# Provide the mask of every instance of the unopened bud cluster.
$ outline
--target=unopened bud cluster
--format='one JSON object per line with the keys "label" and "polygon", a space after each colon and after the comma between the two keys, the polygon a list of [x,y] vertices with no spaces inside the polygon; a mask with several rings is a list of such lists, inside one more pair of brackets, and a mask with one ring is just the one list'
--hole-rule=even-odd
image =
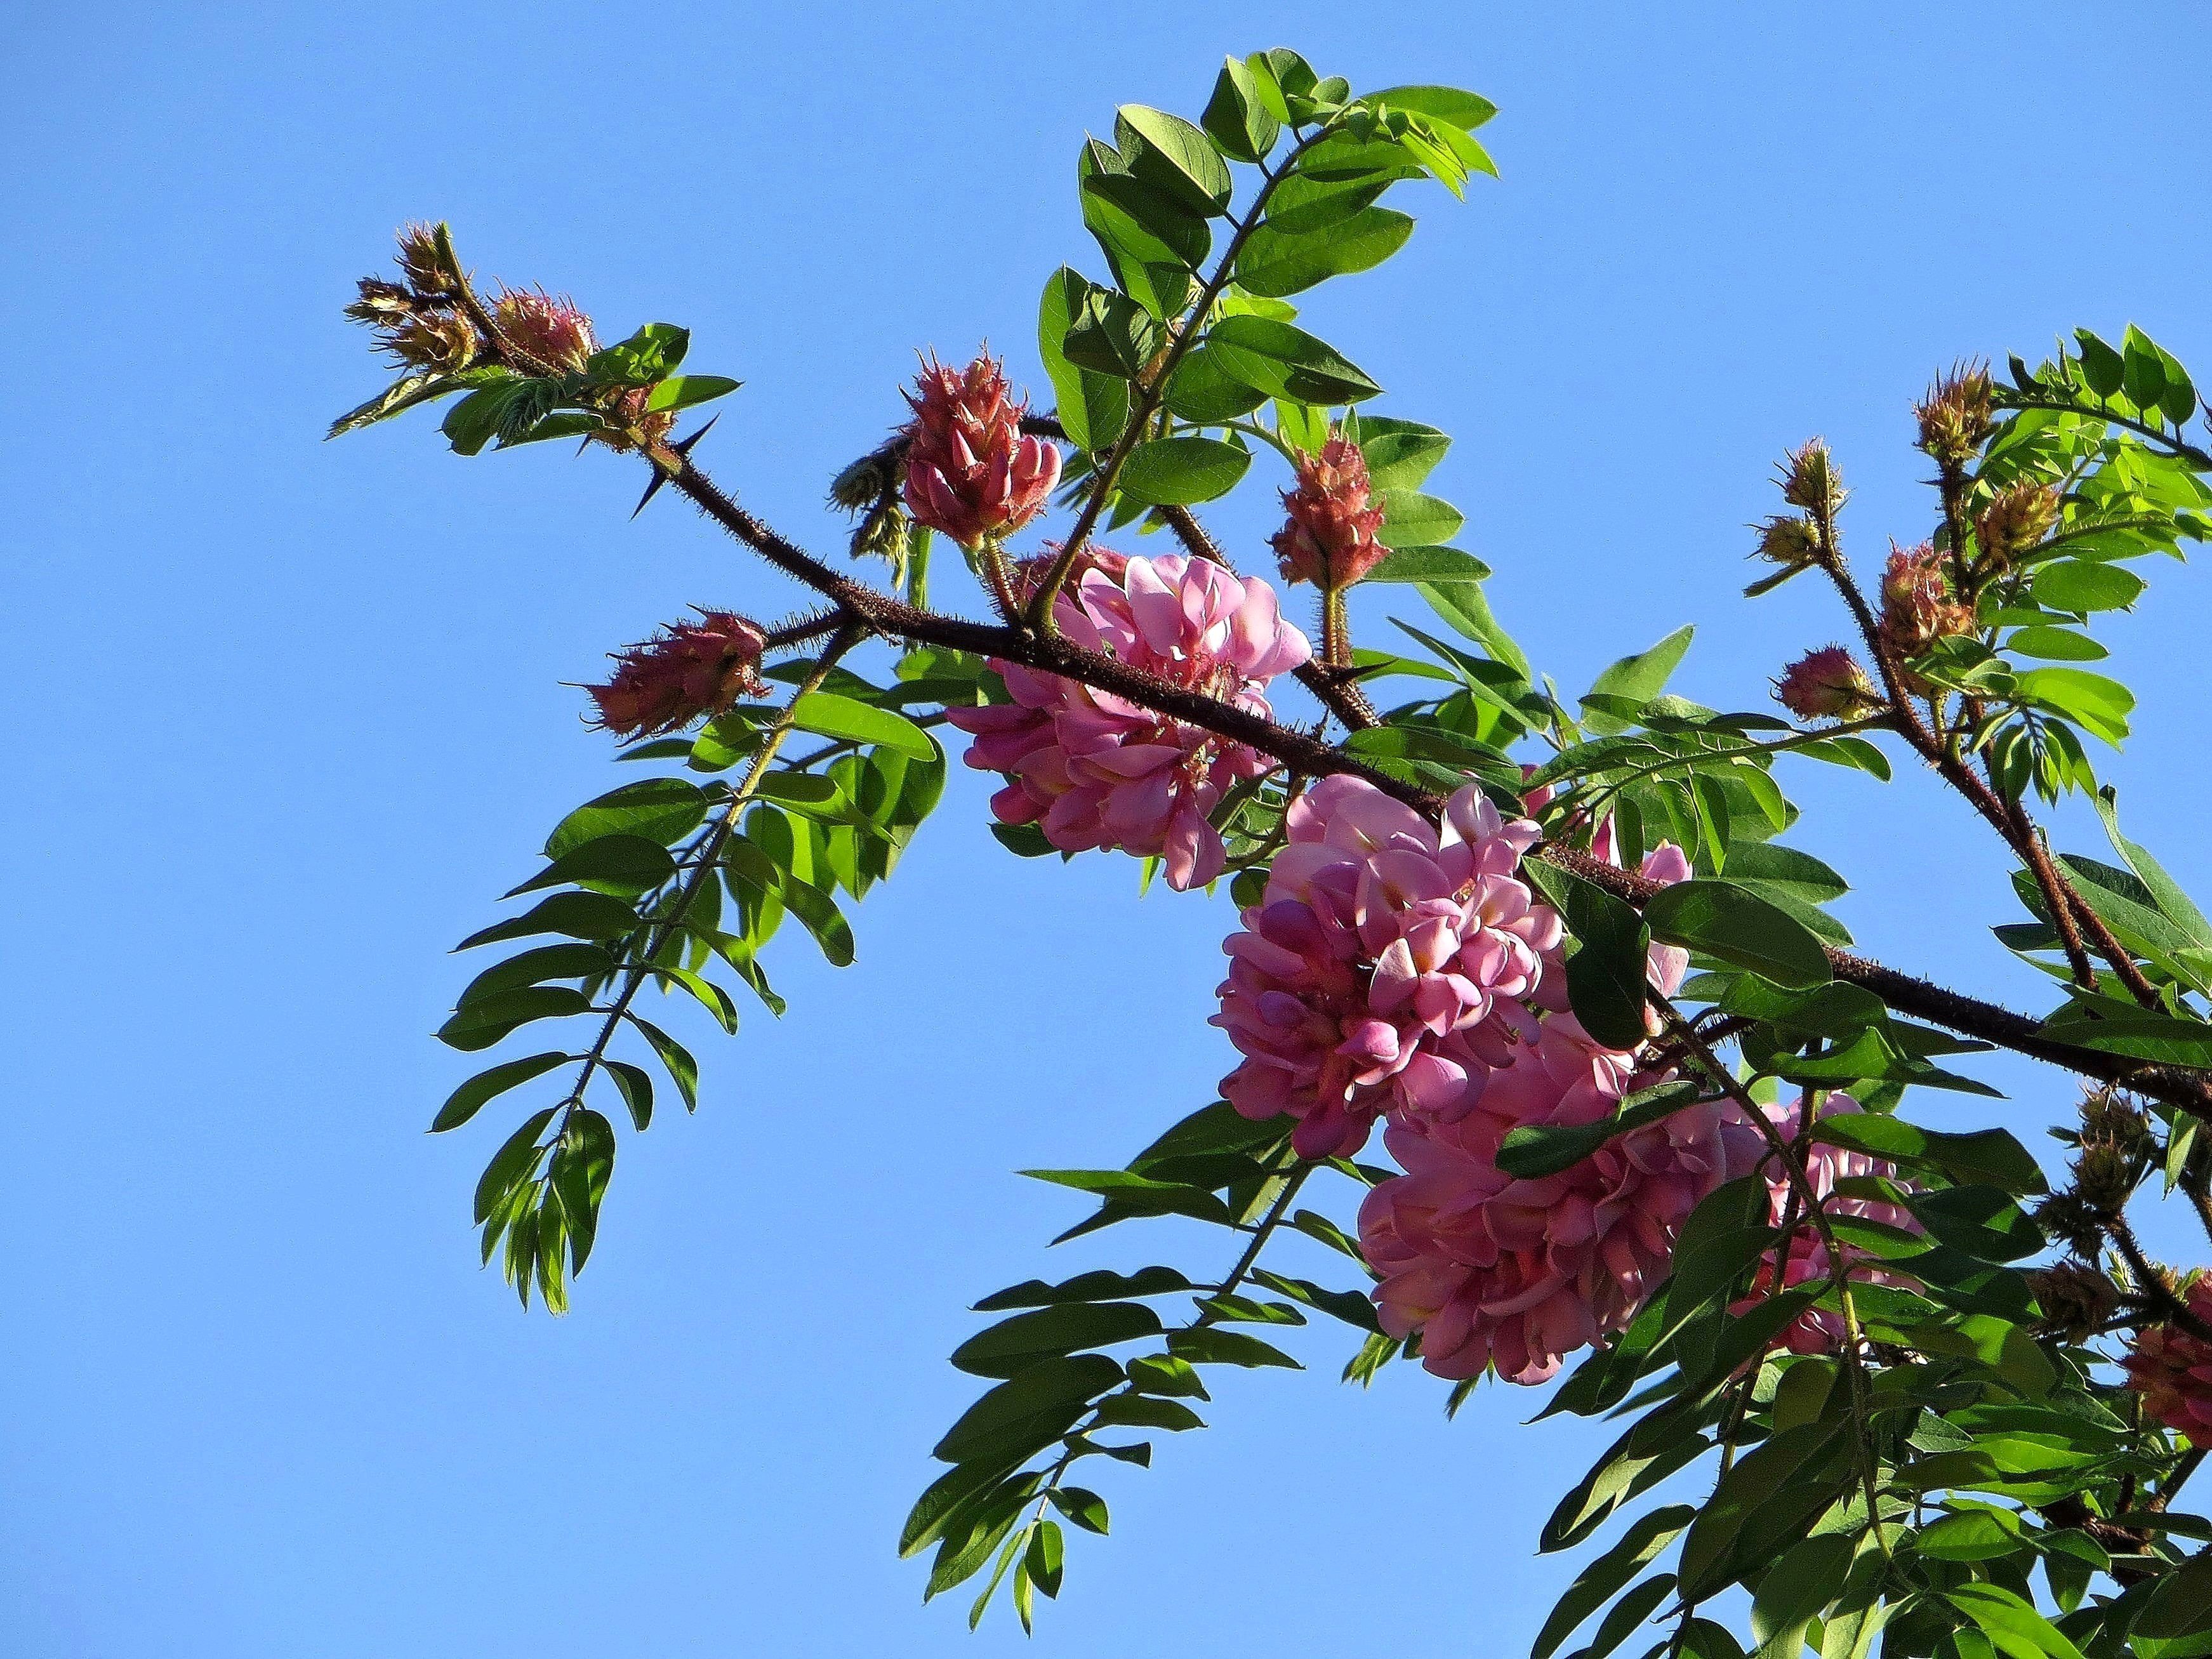
{"label": "unopened bud cluster", "polygon": [[346,316],[376,331],[378,347],[404,368],[447,374],[467,367],[484,351],[483,336],[459,307],[460,274],[449,267],[433,227],[412,223],[399,232],[398,261],[404,282],[371,276],[360,279],[356,300],[344,309]]}
{"label": "unopened bud cluster", "polygon": [[2118,1310],[2121,1291],[2108,1274],[2077,1261],[2062,1261],[2048,1268],[2027,1273],[2026,1279],[2042,1312],[2041,1328],[2079,1346],[2102,1329]]}
{"label": "unopened bud cluster", "polygon": [[653,638],[615,654],[616,670],[608,684],[586,687],[598,710],[595,724],[626,739],[668,732],[727,709],[740,696],[763,696],[767,689],[757,673],[766,639],[757,626],[744,617],[725,611],[701,611],[699,622],[674,623]]}
{"label": "unopened bud cluster", "polygon": [[2058,521],[2062,497],[2057,487],[2021,481],[2000,489],[1976,519],[1976,538],[1979,550],[1976,574],[2000,570],[2014,563],[2021,554],[2038,544]]}
{"label": "unopened bud cluster", "polygon": [[1918,427],[1917,445],[1948,471],[1962,470],[1978,453],[1993,431],[1994,388],[1985,364],[1961,364],[1937,380],[1914,410]]}
{"label": "unopened bud cluster", "polygon": [[1339,432],[1334,432],[1319,452],[1297,453],[1296,487],[1281,494],[1288,520],[1272,540],[1285,580],[1308,582],[1333,595],[1365,578],[1388,553],[1377,538],[1386,511],[1375,497],[1363,451]]}
{"label": "unopened bud cluster", "polygon": [[1774,685],[1774,696],[1792,713],[1803,719],[1842,718],[1880,701],[1865,672],[1844,647],[1831,645],[1810,652],[1790,665]]}
{"label": "unopened bud cluster", "polygon": [[1930,544],[1923,543],[1911,549],[1893,549],[1881,584],[1881,637],[1887,650],[1895,658],[1908,659],[1923,654],[1942,640],[1971,634],[1975,627],[1975,611],[1957,596],[1945,566],[1945,556]]}
{"label": "unopened bud cluster", "polygon": [[953,370],[933,358],[927,360],[907,400],[912,410],[903,495],[914,520],[971,549],[1003,540],[1042,513],[1060,476],[1062,458],[1055,446],[1020,431],[1027,404],[1015,398],[998,362],[981,353],[963,370]]}
{"label": "unopened bud cluster", "polygon": [[1815,437],[1786,455],[1781,467],[1781,487],[1785,501],[1808,513],[1827,517],[1841,508],[1846,496],[1831,453],[1824,440]]}
{"label": "unopened bud cluster", "polygon": [[2100,1089],[2086,1097],[2081,1106],[2081,1126],[2068,1185],[2045,1200],[2035,1212],[2037,1223],[2079,1255],[2094,1260],[2107,1224],[2123,1213],[2154,1145],[2148,1122],[2139,1107],[2113,1089]]}

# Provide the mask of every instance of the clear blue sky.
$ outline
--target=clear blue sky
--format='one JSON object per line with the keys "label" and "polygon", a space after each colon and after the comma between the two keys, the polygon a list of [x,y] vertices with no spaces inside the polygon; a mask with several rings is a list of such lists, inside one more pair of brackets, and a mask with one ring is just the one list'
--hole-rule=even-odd
{"label": "clear blue sky", "polygon": [[[1070,188],[1077,143],[1122,100],[1196,111],[1223,52],[1287,42],[1360,86],[1442,80],[1492,96],[1503,181],[1426,199],[1408,252],[1312,310],[1405,413],[1459,434],[1436,486],[1465,507],[1498,609],[1566,689],[1686,619],[1701,625],[1680,688],[1720,706],[1757,707],[1778,663],[1838,629],[1812,582],[1746,605],[1742,554],[1781,447],[1825,431],[1859,491],[1848,526],[1863,561],[1926,522],[1905,405],[1941,363],[2135,320],[2212,380],[2201,85],[2212,34],[2197,7],[1581,6],[656,7],[378,3],[37,9],[5,26],[7,402],[0,631],[23,678],[0,836],[9,878],[8,1307],[0,1330],[0,1651],[14,1659],[1012,1652],[1011,1619],[972,1638],[890,1547],[933,1442],[972,1392],[944,1363],[975,1295],[1044,1269],[1218,1254],[1218,1243],[1123,1230],[1044,1257],[1075,1206],[1012,1170],[1117,1162],[1209,1093],[1228,1056],[1208,1015],[1228,902],[1132,895],[1128,860],[1017,863],[983,831],[985,784],[963,775],[895,879],[857,912],[860,965],[834,974],[795,936],[776,950],[792,1014],[703,1044],[705,1103],[624,1144],[600,1245],[567,1320],[525,1314],[473,1258],[467,1193],[507,1112],[438,1141],[421,1131],[467,1064],[428,1038],[470,968],[445,950],[486,919],[562,809],[620,781],[566,682],[694,600],[778,614],[789,595],[670,499],[630,524],[635,467],[547,449],[460,462],[422,419],[326,447],[322,428],[377,379],[338,308],[403,218],[445,216],[480,270],[574,292],[612,332],[663,317],[695,328],[694,364],[747,380],[700,458],[776,523],[826,546],[825,481],[891,424],[915,346],[963,355],[987,334],[1032,381],[1035,295],[1053,265],[1092,260]],[[1488,1389],[1448,1427],[1440,1386],[1409,1370],[1364,1396],[1333,1381],[1343,1345],[1317,1332],[1308,1374],[1229,1375],[1206,1431],[1104,1477],[1117,1535],[1079,1541],[1036,1653],[1325,1652],[1391,1636],[1440,1653],[1515,1652],[1569,1569],[1531,1556],[1537,1522],[1595,1446],[1579,1426],[1517,1427],[1534,1397]],[[1844,911],[1872,951],[2018,1001],[2037,988],[1980,930],[2013,915],[2000,862],[1964,808],[1908,772],[1895,787],[1796,773],[1806,844],[1861,883]],[[2200,730],[2208,573],[2160,564],[2147,605],[2109,630],[2147,705],[2117,779],[2130,826],[2202,895],[2212,888]],[[2024,1125],[2065,1112],[2064,1086],[2000,1066]],[[1269,517],[1258,489],[1217,523],[1249,551]]]}

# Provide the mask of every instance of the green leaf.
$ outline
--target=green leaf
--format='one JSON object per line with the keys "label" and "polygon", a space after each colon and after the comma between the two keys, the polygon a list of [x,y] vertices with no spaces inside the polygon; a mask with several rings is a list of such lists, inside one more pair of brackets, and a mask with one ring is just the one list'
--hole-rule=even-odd
{"label": "green leaf", "polygon": [[1172,1432],[1181,1432],[1206,1427],[1205,1420],[1189,1407],[1170,1399],[1146,1395],[1118,1393],[1109,1396],[1098,1406],[1096,1420],[1101,1426],[1130,1426],[1158,1429]]}
{"label": "green leaf", "polygon": [[1386,516],[1376,538],[1389,548],[1429,548],[1446,543],[1464,526],[1464,516],[1448,501],[1417,491],[1395,489],[1381,493]]}
{"label": "green leaf", "polygon": [[1282,120],[1267,106],[1255,76],[1245,64],[1233,57],[1226,58],[1200,122],[1205,131],[1223,153],[1235,160],[1257,164],[1272,150],[1279,136]]}
{"label": "green leaf", "polygon": [[672,377],[660,381],[652,388],[646,404],[651,412],[672,412],[720,398],[738,389],[743,382],[720,376],[694,375]]}
{"label": "green leaf", "polygon": [[538,1076],[574,1057],[556,1050],[501,1063],[472,1077],[456,1089],[441,1108],[431,1126],[430,1133],[442,1133],[467,1123],[489,1100]]}
{"label": "green leaf", "polygon": [[1451,439],[1438,428],[1398,418],[1362,415],[1358,420],[1358,441],[1369,470],[1370,485],[1378,489],[1417,489],[1449,449]]}
{"label": "green leaf", "polygon": [[1840,1534],[1828,1534],[1804,1539],[1788,1550],[1760,1579],[1750,1615],[1751,1631],[1764,1651],[1774,1653],[1778,1659],[1793,1659],[1802,1643],[1778,1643],[1784,1632],[1798,1630],[1826,1609],[1842,1589],[1854,1551],[1854,1540]]}
{"label": "green leaf", "polygon": [[1567,877],[1563,895],[1565,920],[1581,947],[1566,962],[1566,986],[1571,1007],[1586,1030],[1599,1042],[1622,1050],[1638,1046],[1644,1040],[1649,937],[1644,923],[1632,907],[1589,883]]}
{"label": "green leaf", "polygon": [[1426,116],[1468,132],[1492,119],[1497,108],[1490,100],[1462,89],[1431,85],[1410,85],[1387,88],[1362,96],[1358,103],[1370,108],[1386,108]]}
{"label": "green leaf", "polygon": [[546,870],[504,895],[508,899],[527,892],[569,884],[611,888],[631,897],[665,881],[675,873],[674,861],[665,847],[656,839],[635,835],[612,834],[583,842],[554,860]]}
{"label": "green leaf", "polygon": [[1241,479],[1251,463],[1249,452],[1233,444],[1204,436],[1183,435],[1151,441],[1131,449],[1117,477],[1116,485],[1124,495],[1149,505],[1187,505],[1213,499],[1228,492]]}
{"label": "green leaf", "polygon": [[1158,1334],[1163,1328],[1156,1311],[1140,1304],[1127,1302],[1068,1302],[1017,1315],[988,1328],[956,1348],[950,1361],[956,1368],[980,1376],[1012,1377],[1041,1356],[1064,1354]]}
{"label": "green leaf", "polygon": [[1224,317],[1213,325],[1206,337],[1225,373],[1269,396],[1321,407],[1352,403],[1379,394],[1382,388],[1322,340],[1289,324],[1252,314]]}
{"label": "green leaf", "polygon": [[2212,1550],[2201,1550],[2160,1577],[2134,1620],[2131,1632],[2135,1638],[2168,1641],[2197,1636],[2212,1630]]}
{"label": "green leaf", "polygon": [[2061,559],[2036,569],[2030,587],[2037,603],[2059,611],[2082,613],[2126,608],[2143,592],[2148,584],[2135,573],[2118,564],[2076,559]]}
{"label": "green leaf", "polygon": [[1085,451],[1110,448],[1126,426],[1130,413],[1130,390],[1122,379],[1080,368],[1068,361],[1062,346],[1074,319],[1083,313],[1094,286],[1073,269],[1064,265],[1048,277],[1040,302],[1038,338],[1040,354],[1056,396],[1058,416],[1071,441]]}
{"label": "green leaf", "polygon": [[1179,1271],[1164,1267],[1148,1267],[1129,1275],[1103,1270],[1085,1273],[1055,1285],[1033,1279],[986,1297],[973,1305],[976,1311],[997,1311],[1010,1308],[1048,1306],[1066,1303],[1091,1302],[1164,1294],[1191,1288],[1189,1282]]}
{"label": "green leaf", "polygon": [[586,364],[586,376],[597,385],[640,385],[662,380],[673,373],[687,354],[690,331],[667,323],[651,323],[641,327],[624,341],[594,354]]}
{"label": "green leaf", "polygon": [[479,1224],[488,1220],[498,1205],[507,1198],[534,1166],[542,1150],[536,1145],[538,1138],[550,1123],[559,1107],[548,1107],[536,1113],[509,1137],[490,1160],[478,1182],[474,1199],[474,1218]]}
{"label": "green leaf", "polygon": [[1211,231],[1205,217],[1182,198],[1124,172],[1100,168],[1082,179],[1085,225],[1137,262],[1170,266],[1176,271],[1196,271],[1211,249]]}
{"label": "green leaf", "polygon": [[1287,231],[1271,222],[1263,224],[1249,237],[1237,255],[1235,280],[1246,292],[1265,297],[1284,297],[1307,290],[1328,279],[1373,269],[1398,252],[1411,237],[1415,222],[1409,215],[1371,205],[1316,230]]}
{"label": "green leaf", "polygon": [[2074,1004],[2045,1022],[2041,1030],[2052,1038],[2077,1047],[2152,1062],[2212,1069],[2212,1025],[2195,1019],[2181,1019],[2146,1011],[2139,1012],[2115,1011],[2088,1018]]}
{"label": "green leaf", "polygon": [[656,840],[665,846],[672,845],[704,820],[708,799],[701,787],[681,778],[654,778],[626,786],[592,800],[567,817],[549,836],[544,850],[547,856],[556,860],[587,842],[610,835],[632,835]]}
{"label": "green leaf", "polygon": [[1177,195],[1196,211],[1210,216],[1224,213],[1231,196],[1232,183],[1227,166],[1203,131],[1179,117],[1141,106],[1125,105],[1117,109],[1116,141],[1132,173],[1148,184]]}
{"label": "green leaf", "polygon": [[1167,1336],[1170,1354],[1192,1364],[1226,1364],[1246,1367],[1277,1366],[1301,1370],[1299,1363],[1260,1339],[1247,1333],[1226,1330],[1212,1325],[1172,1329]]}
{"label": "green leaf", "polygon": [[2134,696],[2121,683],[2082,669],[2065,667],[2039,667],[2016,675],[2014,691],[2021,700],[2058,712],[2114,745],[2129,735],[2128,715],[2135,708]]}
{"label": "green leaf", "polygon": [[1048,1519],[1040,1522],[1032,1532],[1024,1562],[1025,1577],[1048,1597],[1056,1598],[1062,1581],[1063,1538],[1058,1525]]}
{"label": "green leaf", "polygon": [[1492,572],[1482,561],[1449,546],[1407,546],[1390,552],[1369,574],[1368,580],[1449,585],[1476,584],[1488,578]]}
{"label": "green leaf", "polygon": [[611,1123],[599,1112],[585,1108],[570,1116],[568,1128],[556,1146],[549,1171],[550,1183],[561,1206],[569,1240],[573,1271],[581,1273],[595,1239],[599,1206],[610,1180],[616,1152],[616,1137]]}
{"label": "green leaf", "polygon": [[688,1110],[696,1110],[697,1101],[697,1063],[683,1045],[655,1026],[633,1012],[626,1015],[651,1046],[678,1088]]}
{"label": "green leaf", "polygon": [[[1693,626],[1685,625],[1643,653],[1620,659],[1599,675],[1590,690],[1594,695],[1623,698],[1641,705],[1659,696],[1690,646],[1694,632]],[[1631,721],[1586,708],[1584,722],[1594,732],[1608,735],[1628,730]]]}
{"label": "green leaf", "polygon": [[573,988],[550,986],[530,986],[488,994],[457,1010],[436,1033],[441,1042],[467,1053],[492,1047],[521,1025],[544,1018],[565,1017],[591,1011],[592,1001]]}
{"label": "green leaf", "polygon": [[1471,584],[1439,585],[1422,582],[1417,588],[1433,611],[1458,634],[1482,646],[1493,659],[1511,668],[1525,680],[1533,675],[1530,665],[1516,643],[1496,620],[1480,586]]}
{"label": "green leaf", "polygon": [[2100,659],[2110,654],[2105,647],[2085,635],[2059,627],[2038,624],[2016,629],[2001,643],[2003,651],[2048,660],[2088,661]]}
{"label": "green leaf", "polygon": [[817,734],[879,746],[920,759],[934,759],[937,751],[927,732],[901,714],[833,693],[817,690],[806,693],[793,707],[791,718],[795,726]]}
{"label": "green leaf", "polygon": [[1982,1505],[1945,1516],[1923,1528],[1915,1540],[1914,1548],[1923,1555],[1949,1561],[1976,1561],[2004,1557],[2021,1548],[2021,1527],[2014,1513]]}
{"label": "green leaf", "polygon": [[1697,1512],[1692,1505],[1670,1505],[1638,1517],[1615,1545],[1585,1569],[1554,1607],[1538,1634],[1530,1659],[1547,1659],[1580,1624],[1601,1607],[1687,1527]]}
{"label": "green leaf", "polygon": [[1073,1522],[1088,1531],[1103,1535],[1109,1532],[1109,1512],[1104,1501],[1095,1493],[1086,1489],[1069,1486],[1050,1488],[1048,1494],[1054,1508]]}
{"label": "green leaf", "polygon": [[2036,1194],[2045,1190],[2045,1181],[2030,1153],[2008,1131],[1993,1129],[1960,1134],[1927,1130],[1894,1116],[1878,1113],[1836,1114],[1816,1120],[1810,1132],[1814,1140],[1863,1152],[1876,1158],[1911,1166],[1936,1169],[1961,1182],[1986,1184],[2014,1194]]}
{"label": "green leaf", "polygon": [[1226,374],[1211,347],[1202,343],[1183,356],[1169,380],[1163,397],[1171,414],[1198,425],[1217,424],[1252,412],[1267,401],[1267,395]]}
{"label": "green leaf", "polygon": [[2006,1655],[2017,1656],[2024,1646],[2030,1653],[2050,1656],[2050,1659],[2082,1659],[2078,1649],[2023,1599],[1992,1583],[1961,1583],[1942,1592],[1944,1598],[1973,1620]]}
{"label": "green leaf", "polygon": [[1808,927],[1775,904],[1729,882],[1698,878],[1664,888],[1644,906],[1644,920],[1655,937],[1748,969],[1783,987],[1808,988],[1826,983],[1831,977],[1825,946]]}
{"label": "green leaf", "polygon": [[848,967],[855,958],[855,944],[849,925],[829,892],[795,879],[784,882],[781,890],[783,900],[791,914],[799,918],[833,967]]}
{"label": "green leaf", "polygon": [[612,954],[595,944],[574,943],[536,947],[484,970],[468,984],[456,1001],[456,1007],[465,1006],[484,996],[556,979],[592,977],[612,973],[617,964]]}
{"label": "green leaf", "polygon": [[653,1113],[653,1087],[650,1074],[641,1067],[627,1062],[602,1059],[600,1064],[614,1079],[632,1119],[634,1127],[641,1133],[649,1127]]}
{"label": "green leaf", "polygon": [[641,925],[629,904],[604,895],[581,891],[556,893],[543,900],[522,915],[478,931],[454,947],[457,951],[510,939],[553,933],[584,939],[611,940],[623,937]]}
{"label": "green leaf", "polygon": [[1623,1099],[1611,1114],[1594,1122],[1577,1125],[1522,1125],[1509,1130],[1496,1155],[1496,1164],[1506,1173],[1522,1179],[1538,1179],[1565,1170],[1588,1158],[1612,1139],[1663,1118],[1695,1103],[1700,1094],[1697,1085],[1684,1079],[1637,1091]]}
{"label": "green leaf", "polygon": [[1102,1355],[1087,1354],[1073,1358],[1048,1359],[986,1393],[959,1419],[933,1449],[933,1455],[944,1462],[958,1462],[1010,1439],[1034,1438],[1040,1447],[1073,1423],[1091,1401],[1117,1385],[1124,1376],[1120,1364]]}

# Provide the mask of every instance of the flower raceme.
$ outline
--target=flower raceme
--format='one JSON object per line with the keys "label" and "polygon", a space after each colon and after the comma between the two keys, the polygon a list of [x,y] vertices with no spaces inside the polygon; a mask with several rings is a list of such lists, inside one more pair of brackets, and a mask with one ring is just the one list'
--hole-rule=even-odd
{"label": "flower raceme", "polygon": [[1319,452],[1297,454],[1297,487],[1281,493],[1288,520],[1272,541],[1285,581],[1309,583],[1332,593],[1362,580],[1388,553],[1376,537],[1385,518],[1384,508],[1373,499],[1367,466],[1360,447],[1334,432]]}
{"label": "flower raceme", "polygon": [[1831,645],[1811,651],[1789,665],[1774,685],[1774,696],[1792,713],[1803,719],[1840,718],[1878,700],[1866,673],[1843,646]]}
{"label": "flower raceme", "polygon": [[1221,1086],[1241,1114],[1257,1120],[1287,1113],[1298,1120],[1292,1143],[1304,1157],[1347,1155],[1358,1150],[1383,1112],[1447,1122],[1464,1115],[1480,1096],[1485,1079],[1536,1026],[1527,1002],[1560,934],[1559,922],[1512,873],[1539,834],[1533,821],[1507,820],[1471,785],[1453,795],[1440,828],[1361,780],[1339,775],[1321,780],[1285,816],[1287,843],[1274,859],[1263,896],[1223,946],[1231,963],[1215,1018],[1245,1058]]}
{"label": "flower raceme", "polygon": [[590,318],[568,297],[551,295],[541,289],[503,291],[493,304],[492,317],[504,338],[533,360],[556,368],[581,371],[598,347]]}
{"label": "flower raceme", "polygon": [[[2185,1437],[2197,1448],[2212,1449],[2212,1343],[2172,1323],[2142,1328],[2125,1363],[2129,1388],[2141,1395],[2145,1410],[2174,1432]],[[2212,1323],[2212,1275],[2198,1275],[2182,1293],[2186,1305],[2198,1320]]]}
{"label": "flower raceme", "polygon": [[[1050,844],[1066,852],[1110,848],[1163,859],[1169,884],[1179,891],[1209,884],[1223,872],[1226,850],[1209,816],[1234,783],[1263,775],[1274,763],[1255,750],[1091,687],[1000,659],[992,660],[1012,697],[1007,703],[949,711],[950,722],[975,738],[964,758],[972,769],[1003,773],[1010,781],[992,800],[994,813],[1004,823],[1036,823]],[[1240,578],[1213,563],[1171,555],[1151,559],[1087,549],[1081,576],[1054,599],[1054,617],[1062,635],[1079,647],[1104,653],[1148,673],[1269,718],[1264,689],[1273,676],[1298,667],[1312,656],[1305,635],[1281,617],[1273,590],[1259,578]],[[1021,577],[1033,589],[1039,573],[1030,561]]]}
{"label": "flower raceme", "polygon": [[626,648],[612,659],[617,665],[609,684],[586,687],[598,710],[595,724],[626,739],[671,732],[727,708],[740,696],[764,696],[767,689],[757,672],[765,643],[761,629],[743,617],[724,611],[702,611],[700,622],[673,623],[653,639]]}
{"label": "flower raceme", "polygon": [[912,518],[968,548],[1002,540],[1038,516],[1059,478],[1062,459],[1056,447],[1019,430],[1027,404],[1015,398],[997,361],[981,354],[963,371],[956,371],[933,358],[927,360],[907,400],[913,412],[902,494]]}

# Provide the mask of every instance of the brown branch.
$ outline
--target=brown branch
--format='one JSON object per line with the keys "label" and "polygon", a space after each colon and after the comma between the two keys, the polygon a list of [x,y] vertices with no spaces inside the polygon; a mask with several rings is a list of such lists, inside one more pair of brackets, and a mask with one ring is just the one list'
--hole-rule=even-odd
{"label": "brown branch", "polygon": [[[647,453],[653,464],[705,514],[772,563],[832,601],[842,615],[874,632],[1008,660],[1093,686],[1257,750],[1308,775],[1354,775],[1432,818],[1443,811],[1443,796],[1383,772],[1334,744],[1231,704],[1148,674],[1109,655],[1080,649],[1065,640],[915,608],[844,575],[799,548],[731,499],[684,457],[659,444]],[[2042,1036],[2038,1020],[1948,990],[1847,952],[1830,948],[1826,954],[1833,976],[1869,990],[1899,1012],[2106,1082],[2116,1082],[2212,1121],[2212,1079],[2184,1068],[2154,1066],[2072,1047]],[[1534,855],[1640,907],[1661,885],[1559,842],[1541,844]]]}

